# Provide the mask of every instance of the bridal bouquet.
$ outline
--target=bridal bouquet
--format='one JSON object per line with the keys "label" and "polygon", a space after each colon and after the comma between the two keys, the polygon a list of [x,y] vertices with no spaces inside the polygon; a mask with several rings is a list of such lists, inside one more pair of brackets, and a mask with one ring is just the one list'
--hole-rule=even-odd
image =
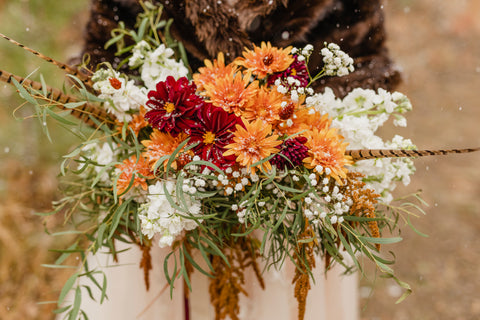
{"label": "bridal bouquet", "polygon": [[[290,262],[296,265],[293,293],[299,304],[299,320],[303,317],[313,269],[321,256],[327,269],[334,263],[343,265],[347,271],[362,269],[362,258],[369,258],[387,275],[393,278],[410,293],[408,285],[396,279],[390,265],[394,261],[380,253],[380,245],[401,241],[401,237],[382,237],[382,230],[395,235],[401,220],[410,224],[409,215],[420,207],[404,199],[400,204],[394,204],[392,192],[399,181],[407,185],[415,169],[410,156],[422,155],[409,140],[398,135],[387,141],[375,134],[390,118],[397,127],[407,125],[403,114],[413,107],[402,93],[357,88],[342,99],[335,97],[331,89],[316,94],[310,85],[322,77],[343,76],[353,71],[353,60],[334,43],[326,44],[321,51],[324,65],[317,74],[312,74],[307,64],[313,51],[313,46],[278,48],[266,43],[245,49],[242,56],[227,65],[223,52],[197,70],[190,70],[183,47],[170,36],[168,29],[171,22],[160,20],[159,7],[145,4],[145,12],[138,16],[138,30],[116,29],[108,46],[116,45],[120,54],[129,56],[120,64],[129,67],[128,75],[113,68],[108,62],[100,64],[90,77],[69,66],[72,93],[66,93],[39,83],[2,73],[4,80],[15,84],[21,96],[35,106],[36,114],[43,124],[47,117],[54,118],[77,134],[83,142],[73,147],[61,165],[63,198],[54,203],[55,210],[49,214],[62,213],[77,238],[60,256],[56,265],[63,265],[69,255],[79,255],[81,262],[60,293],[58,312],[66,312],[72,320],[83,314],[80,304],[82,289],[92,296],[100,294],[100,302],[106,297],[106,282],[97,281],[104,270],[88,268],[87,256],[106,249],[115,258],[119,253],[114,246],[117,241],[136,244],[143,250],[142,266],[147,286],[152,266],[150,247],[169,247],[164,266],[165,276],[172,289],[182,280],[190,288],[190,272],[201,272],[210,278],[210,293],[217,319],[238,319],[238,296],[243,291],[243,272],[251,267],[263,287],[262,273]],[[92,287],[77,284],[80,277],[90,278]],[[66,303],[65,297],[72,290],[75,298],[71,304]],[[173,259],[175,268],[167,267]],[[82,121],[73,121],[72,115]],[[231,286],[222,286],[228,280]]]}

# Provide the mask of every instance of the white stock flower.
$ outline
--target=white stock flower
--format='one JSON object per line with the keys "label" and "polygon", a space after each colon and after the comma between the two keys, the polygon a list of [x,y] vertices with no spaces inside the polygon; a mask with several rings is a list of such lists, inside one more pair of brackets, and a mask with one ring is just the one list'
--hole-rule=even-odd
{"label": "white stock flower", "polygon": [[[164,44],[162,44],[153,51],[142,51],[140,55],[144,56],[143,63],[141,66],[141,78],[148,90],[154,90],[157,83],[161,81],[165,81],[168,76],[172,76],[177,79],[188,75],[188,70],[181,60],[177,61],[171,57],[175,54],[171,48],[167,48]],[[131,57],[132,64],[137,64],[140,53]]]}
{"label": "white stock flower", "polygon": [[[185,194],[184,195],[188,208],[188,213],[178,211],[171,205],[166,196],[164,188],[176,203],[177,202],[176,187],[176,181],[171,180],[165,181],[157,181],[155,185],[150,185],[148,189],[147,202],[142,205],[139,213],[139,217],[141,221],[142,233],[146,236],[151,239],[154,235],[159,234],[160,238],[158,243],[160,247],[171,246],[176,237],[181,234],[183,230],[194,230],[197,226],[197,220],[190,219],[182,217],[187,215],[200,216],[201,210],[201,203],[197,200],[192,200],[192,198]],[[200,223],[202,220],[198,220]]]}
{"label": "white stock flower", "polygon": [[100,69],[91,77],[94,82],[93,88],[101,93],[97,96],[105,101],[104,105],[108,112],[113,114],[121,121],[129,121],[133,118],[129,113],[138,111],[140,107],[146,103],[147,99],[145,88],[140,88],[135,85],[133,79],[127,82],[125,78],[120,76],[119,72],[109,69]]}

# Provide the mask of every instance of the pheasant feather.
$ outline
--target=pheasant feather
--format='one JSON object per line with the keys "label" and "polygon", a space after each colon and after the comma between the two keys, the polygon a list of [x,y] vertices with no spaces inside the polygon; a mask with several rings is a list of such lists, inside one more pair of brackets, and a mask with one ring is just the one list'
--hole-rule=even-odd
{"label": "pheasant feather", "polygon": [[[64,104],[74,102],[79,102],[79,99],[71,95],[65,94],[61,90],[47,86],[44,88],[42,84],[38,82],[18,76],[2,70],[0,70],[0,81],[8,83],[13,85],[12,78],[21,83],[24,87],[33,89],[39,91],[45,91],[46,93],[43,99],[54,102],[58,102],[57,107],[65,109]],[[114,123],[114,119],[106,111],[91,103],[85,101],[85,104],[69,110],[72,110],[71,114],[86,124],[94,128],[98,128],[97,124],[89,117],[91,116],[100,122],[104,122],[110,125]]]}
{"label": "pheasant feather", "polygon": [[61,62],[55,60],[51,58],[16,41],[1,33],[0,32],[0,37],[1,37],[18,46],[32,53],[42,59],[64,70],[69,74],[73,75],[80,79],[88,89],[93,89],[93,83],[90,77],[81,72],[80,70],[73,66],[70,66]]}
{"label": "pheasant feather", "polygon": [[438,150],[412,150],[390,149],[372,149],[350,150],[346,150],[345,154],[352,157],[353,161],[372,159],[383,158],[408,157],[421,157],[426,156],[441,155],[454,154],[475,152],[480,150],[480,148],[468,148],[466,149],[460,149]]}

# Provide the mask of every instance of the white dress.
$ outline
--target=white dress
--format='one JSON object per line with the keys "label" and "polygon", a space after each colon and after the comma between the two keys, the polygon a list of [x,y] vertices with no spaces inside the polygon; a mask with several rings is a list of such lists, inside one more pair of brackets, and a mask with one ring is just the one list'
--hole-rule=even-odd
{"label": "white dress", "polygon": [[[108,285],[107,294],[109,298],[102,305],[89,299],[86,292],[82,298],[82,306],[90,319],[143,320],[184,320],[183,282],[178,280],[178,287],[174,289],[172,299],[163,272],[163,260],[168,250],[152,248],[152,262],[154,266],[150,276],[150,291],[146,291],[143,276],[143,271],[139,267],[141,253],[136,245],[130,250],[119,255],[119,265],[106,260],[111,256],[101,254],[96,257],[90,257],[90,264],[99,263],[104,266],[108,263],[110,267],[104,269],[107,275],[107,281]],[[291,282],[295,270],[293,264],[286,262],[284,268],[280,271],[271,270],[264,273],[265,290],[261,289],[253,272],[248,271],[246,275],[246,289],[249,296],[241,296],[240,305],[240,320],[260,319],[293,320],[298,319],[297,308],[297,301],[294,297],[294,288]],[[305,320],[321,320],[325,319],[346,320],[353,320],[358,319],[358,288],[356,275],[343,276],[341,265],[329,271],[325,278],[321,261],[318,261],[316,270],[314,269],[315,281],[308,295]],[[190,295],[190,320],[214,320],[214,314],[209,298],[207,277],[196,270],[192,275],[192,291]]]}

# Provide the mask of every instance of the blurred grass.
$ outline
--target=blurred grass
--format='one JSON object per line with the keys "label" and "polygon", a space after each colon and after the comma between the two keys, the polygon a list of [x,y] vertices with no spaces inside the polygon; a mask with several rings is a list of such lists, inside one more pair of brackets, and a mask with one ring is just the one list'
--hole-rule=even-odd
{"label": "blurred grass", "polygon": [[[75,138],[60,127],[49,123],[53,144],[43,135],[37,119],[15,120],[30,115],[32,111],[28,106],[15,110],[23,103],[11,86],[0,83],[0,164],[0,319],[54,319],[52,312],[55,304],[38,304],[38,302],[56,300],[62,283],[68,277],[69,273],[40,267],[41,264],[53,263],[57,255],[48,252],[48,249],[62,247],[61,239],[57,239],[46,234],[43,228],[61,224],[61,217],[54,217],[46,221],[33,213],[49,210],[51,201],[55,198],[57,187],[55,177],[58,173],[58,159],[65,154]],[[53,0],[0,0],[0,32],[44,54],[62,62],[66,62],[81,50],[83,26],[87,17],[88,0],[81,0],[60,2]],[[61,70],[3,39],[0,39],[0,69],[25,77],[33,72],[30,78],[38,81],[41,73],[49,85],[61,88],[65,81],[64,74]]]}

